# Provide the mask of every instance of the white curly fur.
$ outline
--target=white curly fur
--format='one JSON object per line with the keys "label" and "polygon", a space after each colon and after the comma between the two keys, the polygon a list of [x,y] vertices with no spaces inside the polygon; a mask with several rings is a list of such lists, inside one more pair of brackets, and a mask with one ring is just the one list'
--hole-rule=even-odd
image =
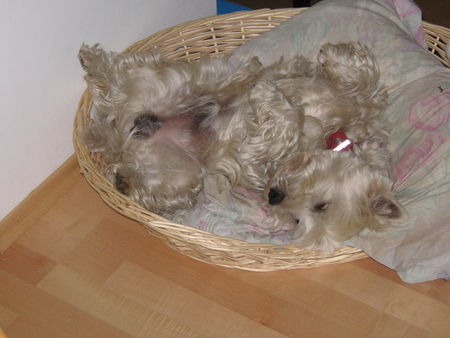
{"label": "white curly fur", "polygon": [[[204,174],[227,176],[230,186],[239,185],[262,194],[271,211],[267,227],[276,231],[288,221],[295,225],[294,242],[304,247],[331,251],[364,228],[379,229],[405,220],[405,212],[391,194],[392,180],[387,128],[383,114],[388,95],[380,85],[378,68],[370,50],[358,43],[324,44],[315,63],[300,56],[263,68],[257,59],[243,60],[240,67],[231,72],[227,58],[203,58],[196,62],[166,60],[155,51],[132,54],[107,53],[97,46],[82,46],[79,59],[87,73],[85,77],[97,111],[93,124],[84,132],[84,140],[92,151],[102,152],[109,163],[108,176],[119,190],[152,211],[168,215],[176,210],[193,208],[197,193],[201,190]],[[341,129],[354,142],[353,151],[342,153],[326,150],[326,139]]]}
{"label": "white curly fur", "polygon": [[[83,132],[83,140],[92,152],[101,152],[109,164],[106,175],[120,191],[153,212],[168,214],[180,208],[191,208],[195,203],[195,198],[202,186],[202,179],[205,169],[201,155],[207,143],[209,133],[207,121],[219,112],[219,101],[232,100],[227,95],[234,96],[233,89],[244,86],[260,66],[259,62],[255,59],[250,60],[238,70],[231,74],[226,59],[203,58],[200,62],[172,61],[162,58],[156,49],[135,54],[122,54],[111,52],[106,52],[97,45],[90,47],[83,44],[79,53],[80,62],[86,73],[85,79],[96,110],[93,116],[94,123]],[[226,96],[221,90],[228,87]]]}

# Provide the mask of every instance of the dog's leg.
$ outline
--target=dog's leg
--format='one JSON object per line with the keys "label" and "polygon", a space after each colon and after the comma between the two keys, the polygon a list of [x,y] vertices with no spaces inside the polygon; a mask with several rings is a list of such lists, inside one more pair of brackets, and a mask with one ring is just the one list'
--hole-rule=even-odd
{"label": "dog's leg", "polygon": [[374,57],[367,47],[357,42],[349,42],[351,43],[331,44],[327,44],[323,45],[318,56],[318,74],[332,83],[333,87],[338,94],[348,97],[357,97],[358,101],[373,100],[380,101],[381,104],[386,100],[386,96],[379,83],[380,76],[379,70]]}
{"label": "dog's leg", "polygon": [[263,80],[258,82],[250,93],[250,105],[251,109],[248,115],[248,131],[247,138],[241,148],[240,159],[249,169],[246,176],[251,188],[258,190],[264,190],[268,175],[278,166],[283,164],[291,157],[303,149],[303,130],[304,116],[302,108],[294,106],[278,88],[273,82]]}
{"label": "dog's leg", "polygon": [[306,59],[305,57],[297,55],[290,59],[286,60],[282,58],[278,61],[266,68],[265,67],[263,78],[268,80],[275,81],[282,79],[294,78],[303,77],[312,77],[314,74],[314,63]]}

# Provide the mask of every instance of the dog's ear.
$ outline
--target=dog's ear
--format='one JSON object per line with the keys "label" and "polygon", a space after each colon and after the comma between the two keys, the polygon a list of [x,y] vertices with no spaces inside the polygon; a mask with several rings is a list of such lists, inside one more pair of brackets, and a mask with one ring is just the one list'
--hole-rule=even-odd
{"label": "dog's ear", "polygon": [[78,56],[81,66],[86,71],[85,79],[87,83],[89,91],[93,98],[93,101],[96,106],[108,106],[109,102],[111,87],[113,79],[113,60],[117,54],[113,53],[107,53],[97,44],[90,46],[83,44],[80,49]]}
{"label": "dog's ear", "polygon": [[370,208],[375,218],[381,227],[388,225],[393,225],[405,223],[408,219],[407,213],[398,201],[396,201],[393,197],[386,195],[377,195],[370,198]]}

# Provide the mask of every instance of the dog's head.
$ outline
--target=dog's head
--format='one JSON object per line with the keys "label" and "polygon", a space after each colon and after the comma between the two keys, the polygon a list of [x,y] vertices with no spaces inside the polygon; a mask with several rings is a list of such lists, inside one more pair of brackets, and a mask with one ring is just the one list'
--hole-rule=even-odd
{"label": "dog's head", "polygon": [[120,192],[151,211],[162,214],[170,213],[180,208],[191,208],[195,202],[195,198],[201,187],[201,179],[203,175],[203,168],[199,159],[199,153],[205,142],[206,134],[195,128],[196,120],[190,115],[184,115],[171,118],[161,118],[149,112],[129,114],[115,118],[111,123],[94,123],[85,130],[82,135],[83,140],[91,151],[101,153],[107,163],[106,176]]}
{"label": "dog's head", "polygon": [[367,165],[350,153],[339,153],[331,151],[319,151],[311,154],[302,154],[278,170],[272,178],[266,190],[268,201],[277,213],[283,214],[284,220],[288,214],[290,219],[298,224],[294,237],[294,241],[308,248],[332,251],[341,245],[343,241],[347,240],[365,228],[376,230],[382,230],[389,226],[405,222],[407,218],[406,214],[401,205],[395,200],[391,191],[391,182],[380,170]]}

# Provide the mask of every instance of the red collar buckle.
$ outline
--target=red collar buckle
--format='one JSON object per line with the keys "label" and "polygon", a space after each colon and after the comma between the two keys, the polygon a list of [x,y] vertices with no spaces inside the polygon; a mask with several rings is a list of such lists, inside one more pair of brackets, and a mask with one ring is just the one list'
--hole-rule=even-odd
{"label": "red collar buckle", "polygon": [[328,150],[329,149],[330,149],[334,151],[345,151],[352,150],[353,146],[353,141],[347,137],[347,136],[344,131],[340,129],[336,132],[330,135],[327,141]]}

